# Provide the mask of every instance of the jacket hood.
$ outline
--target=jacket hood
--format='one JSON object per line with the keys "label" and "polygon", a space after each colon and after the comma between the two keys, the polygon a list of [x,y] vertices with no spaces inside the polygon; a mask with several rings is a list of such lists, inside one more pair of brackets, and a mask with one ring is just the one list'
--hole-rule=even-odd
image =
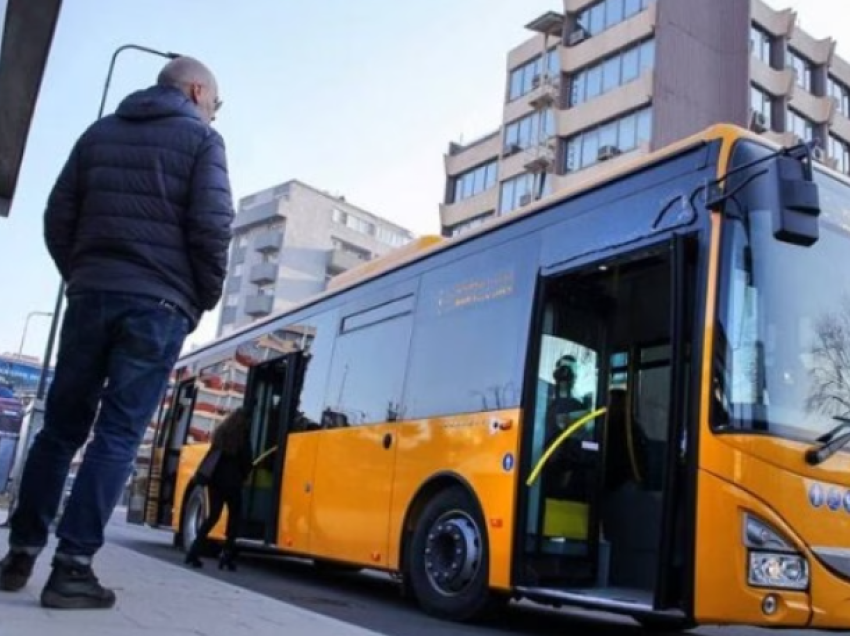
{"label": "jacket hood", "polygon": [[124,119],[135,120],[145,120],[178,116],[189,117],[202,120],[196,106],[179,89],[171,87],[153,86],[128,95],[120,104],[116,111],[116,115]]}

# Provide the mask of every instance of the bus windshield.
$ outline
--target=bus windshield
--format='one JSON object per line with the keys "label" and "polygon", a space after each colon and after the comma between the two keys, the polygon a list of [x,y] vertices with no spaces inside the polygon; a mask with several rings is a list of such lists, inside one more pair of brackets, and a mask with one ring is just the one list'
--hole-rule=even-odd
{"label": "bus windshield", "polygon": [[850,416],[850,254],[850,187],[816,170],[820,194],[819,240],[809,247],[796,246],[775,239],[766,188],[776,187],[768,178],[755,180],[764,182],[747,189],[726,216],[722,240],[721,277],[714,359],[713,424],[718,428],[767,433],[810,443],[837,425],[835,417]]}

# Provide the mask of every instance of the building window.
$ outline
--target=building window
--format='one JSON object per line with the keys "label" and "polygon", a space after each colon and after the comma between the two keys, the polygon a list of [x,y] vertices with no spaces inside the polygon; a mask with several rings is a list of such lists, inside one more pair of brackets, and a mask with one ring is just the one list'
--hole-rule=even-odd
{"label": "building window", "polygon": [[541,196],[545,196],[551,192],[551,184],[546,173],[539,174],[539,180],[535,179],[535,175],[531,173],[524,173],[515,177],[502,182],[500,197],[499,214],[504,215],[518,208],[529,204]]}
{"label": "building window", "polygon": [[836,169],[845,174],[850,173],[850,145],[846,142],[831,134],[829,140],[829,154],[832,159],[836,160],[837,164]]}
{"label": "building window", "polygon": [[792,109],[788,109],[786,127],[787,131],[791,132],[804,141],[810,141],[813,137],[814,125],[811,121]]}
{"label": "building window", "polygon": [[484,224],[489,219],[493,217],[494,213],[492,210],[450,226],[445,226],[443,233],[444,236],[451,237],[455,237],[470,231]]}
{"label": "building window", "polygon": [[599,161],[617,154],[630,151],[651,140],[652,124],[652,108],[645,108],[599,126],[584,131],[568,139],[566,144],[565,171],[572,172],[594,165]]}
{"label": "building window", "polygon": [[249,235],[247,232],[238,236],[236,241],[237,247],[242,248],[246,248],[249,242]]}
{"label": "building window", "polygon": [[812,63],[793,50],[788,48],[786,62],[788,67],[794,71],[795,75],[796,84],[808,92],[812,93]]}
{"label": "building window", "polygon": [[654,66],[654,40],[649,40],[619,53],[601,62],[576,73],[572,78],[570,84],[570,106],[575,106],[637,79],[641,74]]}
{"label": "building window", "polygon": [[265,284],[257,284],[257,296],[274,296],[275,290],[275,283],[267,283]]}
{"label": "building window", "polygon": [[234,307],[238,305],[239,298],[238,294],[229,294],[225,300],[225,307]]}
{"label": "building window", "polygon": [[410,237],[382,226],[378,226],[376,230],[376,234],[375,236],[377,240],[387,245],[394,247],[399,247],[405,245],[410,241]]}
{"label": "building window", "polygon": [[454,180],[454,190],[452,202],[458,202],[477,195],[494,186],[497,180],[497,161],[491,161],[459,175]]}
{"label": "building window", "polygon": [[236,307],[225,307],[222,312],[222,319],[221,317],[222,326],[229,325],[236,321]]}
{"label": "building window", "polygon": [[750,29],[750,48],[751,54],[769,66],[771,65],[771,53],[772,39],[770,35],[759,27],[752,25]]}
{"label": "building window", "polygon": [[578,26],[591,36],[596,35],[630,18],[636,14],[646,9],[653,0],[604,0],[580,12],[577,19]]}
{"label": "building window", "polygon": [[233,270],[233,276],[236,277],[240,277],[242,274],[244,269],[244,265],[243,263],[240,263],[236,264]]}
{"label": "building window", "polygon": [[512,152],[517,149],[524,149],[538,144],[552,136],[555,131],[554,116],[551,108],[544,111],[537,111],[505,126],[504,143],[505,149]]}
{"label": "building window", "polygon": [[765,129],[772,130],[772,110],[773,100],[771,96],[756,86],[752,85],[750,90],[751,100],[751,108],[754,113],[759,113],[763,116]]}
{"label": "building window", "polygon": [[831,76],[828,77],[828,95],[836,99],[838,112],[845,117],[850,117],[850,90],[847,86]]}
{"label": "building window", "polygon": [[554,77],[559,73],[559,60],[557,49],[551,49],[547,53],[532,60],[512,70],[509,78],[508,101],[512,101],[532,91],[538,85],[543,75]]}

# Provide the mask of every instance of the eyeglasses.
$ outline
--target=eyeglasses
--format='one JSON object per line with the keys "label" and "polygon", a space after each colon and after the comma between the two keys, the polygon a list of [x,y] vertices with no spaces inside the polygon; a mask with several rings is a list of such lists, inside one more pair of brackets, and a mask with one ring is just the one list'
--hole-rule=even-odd
{"label": "eyeglasses", "polygon": [[218,112],[223,105],[223,101],[220,98],[216,97],[213,107],[214,108],[214,112]]}

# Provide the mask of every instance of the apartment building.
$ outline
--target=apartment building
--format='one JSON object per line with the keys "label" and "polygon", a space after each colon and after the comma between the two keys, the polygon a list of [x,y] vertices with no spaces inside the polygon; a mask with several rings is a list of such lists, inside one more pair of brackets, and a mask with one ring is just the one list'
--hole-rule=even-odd
{"label": "apartment building", "polygon": [[286,309],[309,297],[324,291],[331,277],[406,244],[414,238],[411,232],[345,201],[344,197],[334,196],[296,180],[292,180],[241,199],[234,223],[234,232],[218,330],[218,335],[223,335],[253,321]]}
{"label": "apartment building", "polygon": [[535,34],[508,53],[502,124],[496,131],[465,145],[451,143],[445,156],[446,192],[440,211],[443,235],[458,235],[495,216],[508,214],[545,195],[594,177],[637,155],[662,147],[720,121],[742,125],[784,144],[816,139],[819,144],[818,159],[846,173],[850,170],[850,64],[836,55],[833,38],[818,40],[799,28],[794,10],[773,10],[760,0],[563,0],[563,12],[548,12],[525,26]]}

